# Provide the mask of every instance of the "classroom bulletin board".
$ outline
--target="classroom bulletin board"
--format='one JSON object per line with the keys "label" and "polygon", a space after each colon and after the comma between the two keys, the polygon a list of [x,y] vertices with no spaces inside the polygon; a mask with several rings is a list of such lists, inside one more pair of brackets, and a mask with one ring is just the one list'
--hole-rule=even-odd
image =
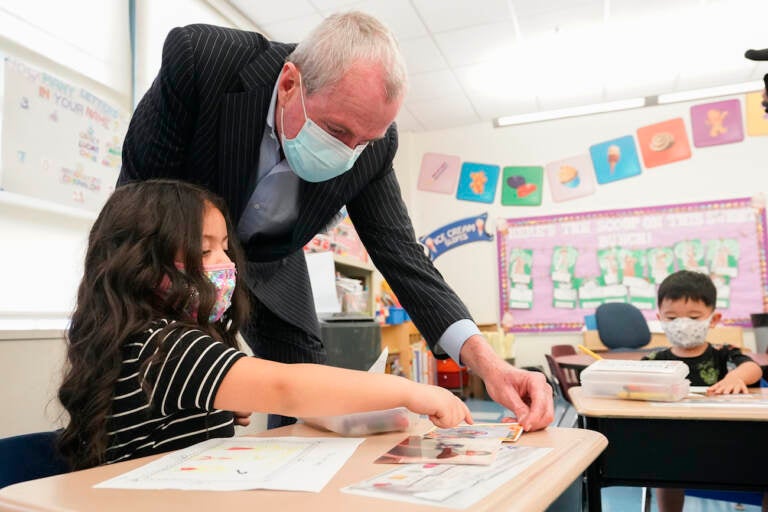
{"label": "classroom bulletin board", "polygon": [[0,189],[92,211],[98,211],[113,190],[120,169],[123,139],[128,126],[129,112],[99,97],[86,89],[73,84],[15,58],[5,57],[2,71],[2,173],[0,177]]}
{"label": "classroom bulletin board", "polygon": [[723,313],[723,325],[750,326],[750,313],[763,312],[768,304],[768,286],[766,278],[766,219],[764,199],[740,198],[739,199],[512,219],[499,219],[497,225],[500,319],[506,330],[516,332],[581,330],[585,316],[594,313],[596,307],[605,302],[630,302],[637,306],[649,320],[656,318],[656,288],[666,275],[682,268],[708,273],[718,289],[717,311]]}

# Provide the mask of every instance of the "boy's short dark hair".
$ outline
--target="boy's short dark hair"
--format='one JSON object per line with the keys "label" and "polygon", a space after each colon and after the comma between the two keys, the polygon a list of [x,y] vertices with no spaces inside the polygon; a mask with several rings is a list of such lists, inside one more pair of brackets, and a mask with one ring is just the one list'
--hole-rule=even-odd
{"label": "boy's short dark hair", "polygon": [[704,273],[686,270],[680,270],[666,277],[659,286],[658,290],[657,303],[660,307],[664,299],[674,300],[685,299],[704,303],[708,307],[715,309],[717,293],[716,288],[710,277]]}

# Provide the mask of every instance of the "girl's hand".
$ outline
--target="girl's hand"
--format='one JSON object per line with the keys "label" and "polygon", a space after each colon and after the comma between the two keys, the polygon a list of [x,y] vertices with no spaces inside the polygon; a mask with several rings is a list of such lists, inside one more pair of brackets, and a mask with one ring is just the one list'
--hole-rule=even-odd
{"label": "girl's hand", "polygon": [[250,420],[251,412],[233,411],[234,421],[235,425],[243,426],[247,426],[250,424]]}
{"label": "girl's hand", "polygon": [[414,413],[427,415],[432,423],[441,428],[448,428],[453,427],[464,421],[469,424],[473,423],[472,417],[465,403],[448,390],[438,386],[419,384],[414,383],[414,392],[410,395],[411,399],[407,406]]}
{"label": "girl's hand", "polygon": [[728,394],[732,394],[747,393],[748,391],[747,386],[742,379],[729,373],[724,378],[708,388],[706,393],[707,395]]}

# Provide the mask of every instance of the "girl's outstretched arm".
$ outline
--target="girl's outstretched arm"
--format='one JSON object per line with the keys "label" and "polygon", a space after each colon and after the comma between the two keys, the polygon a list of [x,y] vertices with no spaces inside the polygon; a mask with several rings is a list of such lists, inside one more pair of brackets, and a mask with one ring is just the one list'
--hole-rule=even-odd
{"label": "girl's outstretched arm", "polygon": [[470,412],[464,403],[449,391],[440,387],[420,384],[398,376],[378,374],[314,364],[284,364],[247,356],[237,361],[226,374],[216,394],[213,407],[223,410],[260,412],[302,417],[335,415],[386,409],[403,406],[416,413],[428,415],[431,421],[439,427],[452,427],[463,421],[472,423]]}

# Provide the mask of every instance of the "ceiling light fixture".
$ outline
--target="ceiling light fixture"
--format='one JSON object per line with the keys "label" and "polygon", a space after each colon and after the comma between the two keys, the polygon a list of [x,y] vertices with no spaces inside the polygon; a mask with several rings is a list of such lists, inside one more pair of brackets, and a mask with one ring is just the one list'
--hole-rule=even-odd
{"label": "ceiling light fixture", "polygon": [[666,104],[670,103],[688,101],[706,98],[722,96],[758,91],[766,86],[760,81],[755,81],[743,83],[726,85],[709,88],[670,93],[658,95],[657,104]]}
{"label": "ceiling light fixture", "polygon": [[573,117],[637,108],[646,106],[646,98],[631,98],[617,101],[579,106],[570,108],[529,113],[520,115],[499,117],[495,121],[495,126],[500,127]]}

